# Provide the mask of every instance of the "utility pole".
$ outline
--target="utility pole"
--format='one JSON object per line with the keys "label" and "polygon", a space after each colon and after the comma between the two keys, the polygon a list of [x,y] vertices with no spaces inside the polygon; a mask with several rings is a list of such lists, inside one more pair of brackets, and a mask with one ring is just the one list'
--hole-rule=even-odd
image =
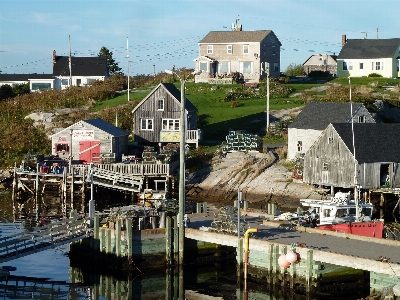
{"label": "utility pole", "polygon": [[267,77],[267,96],[266,113],[266,134],[268,134],[269,127],[270,123],[269,116],[269,102],[270,98],[269,91],[269,63],[265,62],[264,61],[264,66],[263,68],[263,63],[261,63],[261,71],[266,73]]}
{"label": "utility pole", "polygon": [[69,64],[70,80],[70,86],[72,86],[72,63],[71,50],[70,35],[69,36]]}
{"label": "utility pole", "polygon": [[128,100],[127,100],[129,103],[130,99],[130,80],[129,76],[130,78],[129,63],[129,55],[128,40],[128,36],[127,39],[127,65],[128,79],[127,96]]}

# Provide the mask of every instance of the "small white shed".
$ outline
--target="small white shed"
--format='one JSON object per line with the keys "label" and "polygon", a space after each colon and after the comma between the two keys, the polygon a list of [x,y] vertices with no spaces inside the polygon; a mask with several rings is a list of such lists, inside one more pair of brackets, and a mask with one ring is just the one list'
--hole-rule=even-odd
{"label": "small white shed", "polygon": [[102,158],[115,158],[115,161],[121,161],[122,154],[127,154],[129,133],[97,117],[96,119],[82,120],[56,133],[51,136],[52,144],[52,154],[68,160],[72,158],[72,162],[85,164],[92,163],[100,163]]}

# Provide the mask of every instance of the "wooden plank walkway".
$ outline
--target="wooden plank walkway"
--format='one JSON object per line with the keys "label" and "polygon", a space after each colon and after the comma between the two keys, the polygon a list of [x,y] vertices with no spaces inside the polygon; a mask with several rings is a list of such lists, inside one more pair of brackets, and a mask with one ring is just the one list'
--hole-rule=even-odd
{"label": "wooden plank walkway", "polygon": [[27,231],[0,238],[0,263],[2,263],[25,256],[66,244],[92,235],[92,230],[86,226],[86,219],[70,218],[59,222],[55,222],[45,226],[39,227],[34,231],[28,232]]}

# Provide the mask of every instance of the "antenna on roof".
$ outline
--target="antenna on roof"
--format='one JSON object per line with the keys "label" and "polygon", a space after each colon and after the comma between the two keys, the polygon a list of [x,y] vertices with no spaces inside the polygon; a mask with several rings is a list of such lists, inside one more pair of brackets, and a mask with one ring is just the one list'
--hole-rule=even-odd
{"label": "antenna on roof", "polygon": [[238,30],[238,26],[241,27],[239,23],[238,25],[238,21],[241,19],[237,18],[240,16],[238,15],[236,15],[236,19],[234,23],[232,23],[231,27],[232,31],[236,31]]}
{"label": "antenna on roof", "polygon": [[361,32],[361,33],[365,33],[365,35],[364,39],[367,39],[367,34],[368,32],[366,30],[365,32]]}
{"label": "antenna on roof", "polygon": [[376,39],[378,39],[378,28],[376,28]]}

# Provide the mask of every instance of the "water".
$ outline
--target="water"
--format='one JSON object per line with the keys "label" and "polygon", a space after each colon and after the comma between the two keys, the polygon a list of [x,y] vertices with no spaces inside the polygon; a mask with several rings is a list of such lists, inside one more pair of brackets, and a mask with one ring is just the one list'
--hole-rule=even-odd
{"label": "water", "polygon": [[[56,248],[13,260],[2,265],[16,266],[17,271],[11,271],[11,276],[18,276],[18,280],[13,277],[0,281],[0,299],[123,299],[182,299],[182,294],[179,290],[179,275],[172,270],[161,270],[154,274],[145,269],[141,270],[142,274],[136,276],[120,273],[114,276],[84,272],[79,268],[71,268],[68,256],[68,245]],[[184,281],[184,293],[187,299],[267,299],[271,300],[278,299],[344,299],[343,295],[336,297],[328,294],[323,297],[313,297],[291,290],[283,285],[279,286],[271,286],[267,282],[259,284],[249,282],[245,289],[243,282],[239,283],[236,274],[236,262],[227,265],[215,264],[200,267],[192,265],[186,267],[183,275]],[[26,230],[22,223],[11,223],[13,211],[9,201],[5,201],[0,196],[0,237],[11,235]],[[356,299],[359,297],[349,297],[345,299]]]}

